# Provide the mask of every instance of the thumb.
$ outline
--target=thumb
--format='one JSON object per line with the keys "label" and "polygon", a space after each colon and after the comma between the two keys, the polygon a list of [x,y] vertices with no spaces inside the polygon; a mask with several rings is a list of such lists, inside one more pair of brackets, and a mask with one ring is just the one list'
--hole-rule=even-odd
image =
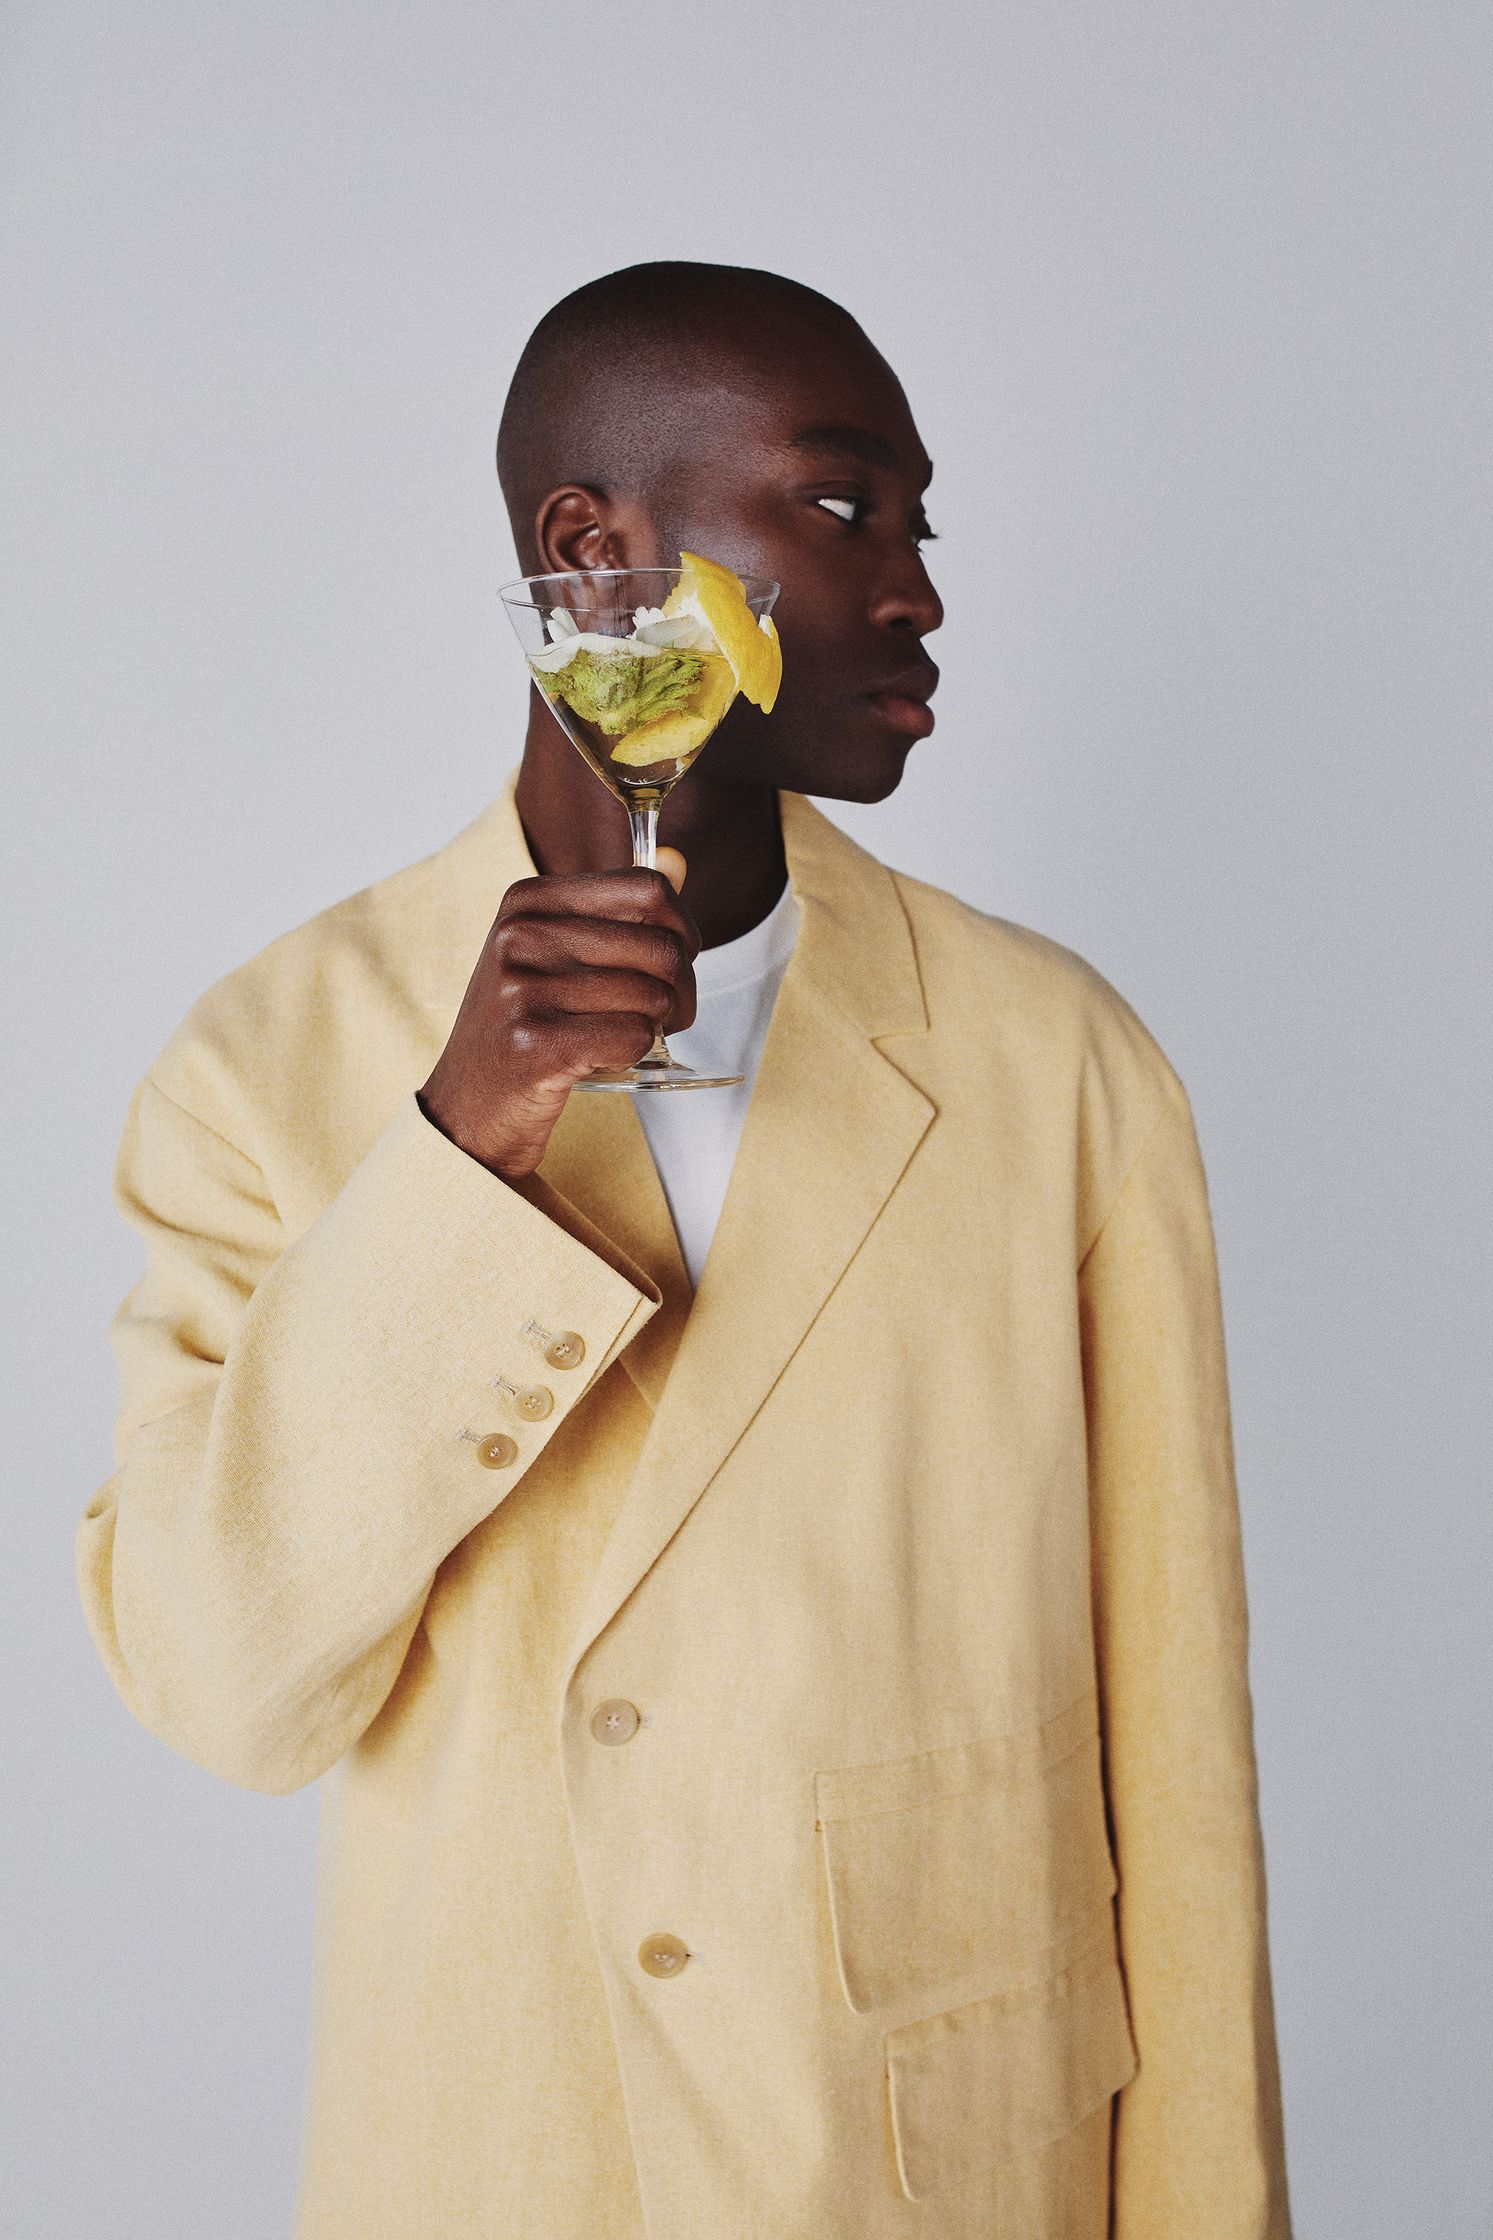
{"label": "thumb", "polygon": [[683,853],[676,848],[665,845],[657,847],[655,853],[656,867],[670,882],[676,894],[680,891],[685,880],[687,867]]}

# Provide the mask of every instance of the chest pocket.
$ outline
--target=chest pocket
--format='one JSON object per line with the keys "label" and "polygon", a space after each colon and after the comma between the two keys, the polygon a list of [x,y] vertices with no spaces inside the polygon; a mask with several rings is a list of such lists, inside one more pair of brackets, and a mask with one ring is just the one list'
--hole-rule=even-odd
{"label": "chest pocket", "polygon": [[816,1806],[835,1952],[842,1989],[852,2011],[862,2013],[977,1976],[991,1991],[1030,1980],[1035,1962],[1093,1919],[1117,1888],[1104,1822],[1096,1701],[1091,1694],[1044,1724],[1018,1734],[985,1738],[910,1757],[816,1773]]}

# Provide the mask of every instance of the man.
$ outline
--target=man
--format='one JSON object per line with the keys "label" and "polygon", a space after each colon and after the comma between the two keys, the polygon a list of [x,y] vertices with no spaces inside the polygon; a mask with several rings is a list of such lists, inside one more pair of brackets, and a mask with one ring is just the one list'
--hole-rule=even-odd
{"label": "man", "polygon": [[[626,821],[536,697],[517,778],[449,847],[290,932],[195,1005],[136,1091],[118,1161],[119,1203],[149,1242],[148,1271],[119,1314],[120,1467],[85,1513],[78,1554],[88,1622],[123,1700],[162,1739],[229,1780],[279,1794],[325,1775],[312,2071],[298,2220],[299,2240],[826,2240],[920,2234],[944,2240],[1279,2240],[1287,2221],[1222,1329],[1204,1179],[1184,1089],[1123,999],[1071,952],[880,865],[804,798],[882,799],[929,728],[939,604],[923,563],[928,463],[898,382],[847,313],[770,274],[664,263],[610,275],[559,304],[527,346],[504,414],[499,465],[525,570],[669,564],[686,548],[779,581],[785,682],[769,718],[739,702],[662,815],[671,877],[627,867]],[[639,1058],[659,1024],[746,1072],[749,1098],[569,1095],[584,1072]]]}

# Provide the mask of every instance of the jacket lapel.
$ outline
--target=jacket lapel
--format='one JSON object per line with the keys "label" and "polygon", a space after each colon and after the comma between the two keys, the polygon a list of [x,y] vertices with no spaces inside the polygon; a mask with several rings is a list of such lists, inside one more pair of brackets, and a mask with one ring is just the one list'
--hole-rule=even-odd
{"label": "jacket lapel", "polygon": [[[665,1332],[671,1363],[632,1482],[602,1557],[572,1647],[572,1665],[606,1626],[675,1534],[767,1398],[886,1202],[934,1117],[932,1102],[878,1045],[884,1038],[926,1035],[927,1021],[908,924],[891,874],[800,795],[779,795],[788,876],[802,911],[799,936],[780,989],[724,1204],[698,1293],[681,1327]],[[626,1123],[586,1116],[574,1140],[578,1152],[629,1139]],[[627,1209],[615,1204],[608,1219],[577,1195],[584,1210],[655,1274],[642,1236],[630,1242],[613,1224]],[[653,1164],[634,1112],[626,1112],[648,1168]],[[621,1102],[581,1095],[566,1108]],[[651,1186],[667,1214],[655,1170]]]}

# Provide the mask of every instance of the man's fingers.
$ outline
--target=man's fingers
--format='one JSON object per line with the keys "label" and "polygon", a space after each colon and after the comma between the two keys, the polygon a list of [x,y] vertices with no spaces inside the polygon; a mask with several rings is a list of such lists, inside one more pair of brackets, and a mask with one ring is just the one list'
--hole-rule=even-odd
{"label": "man's fingers", "polygon": [[623,1069],[647,1053],[659,1028],[692,1024],[696,1005],[693,962],[702,944],[692,914],[677,897],[687,869],[681,850],[665,848],[656,867],[534,877],[514,882],[505,893],[444,1049],[421,1092],[426,1117],[472,1157],[510,1181],[535,1170],[571,1085],[592,1070]]}
{"label": "man's fingers", "polygon": [[643,972],[661,980],[691,983],[695,946],[676,925],[655,920],[618,922],[570,915],[520,915],[501,925],[493,939],[507,968],[543,974],[562,973],[577,966],[596,966],[614,970]]}
{"label": "man's fingers", "polygon": [[[689,942],[692,957],[700,947],[699,933],[687,908],[677,900],[675,887],[663,870],[629,869],[536,877],[515,882],[506,892],[498,914],[500,922],[532,914],[576,915],[629,923],[661,923],[676,926]],[[669,849],[665,856],[683,862],[680,851]]]}
{"label": "man's fingers", "polygon": [[558,1013],[544,1020],[528,1022],[515,1038],[515,1045],[522,1048],[540,1082],[549,1089],[567,1088],[576,1079],[596,1069],[622,1069],[635,1063],[651,1048],[658,1022],[649,1011],[609,1010],[600,1013]]}
{"label": "man's fingers", "polygon": [[534,1014],[540,1018],[590,1016],[617,1011],[636,1012],[661,1020],[674,1009],[677,991],[670,982],[636,970],[581,967],[536,977],[534,1001],[540,1007]]}

